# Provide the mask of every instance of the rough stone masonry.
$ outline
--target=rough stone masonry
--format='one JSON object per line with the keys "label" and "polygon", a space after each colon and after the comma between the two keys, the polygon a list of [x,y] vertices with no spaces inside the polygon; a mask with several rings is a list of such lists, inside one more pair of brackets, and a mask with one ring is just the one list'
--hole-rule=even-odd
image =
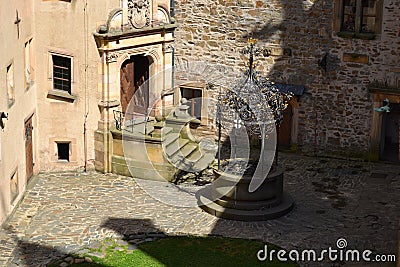
{"label": "rough stone masonry", "polygon": [[175,0],[175,17],[179,26],[176,31],[176,41],[175,54],[178,61],[201,61],[221,64],[242,69],[245,63],[239,51],[247,44],[247,37],[257,38],[259,47],[272,47],[272,56],[258,58],[258,70],[278,83],[304,85],[306,89],[305,94],[299,97],[297,147],[306,152],[316,150],[322,153],[339,153],[349,155],[364,156],[370,153],[373,109],[373,98],[368,89],[371,83],[378,81],[398,88],[400,83],[400,70],[399,66],[400,52],[400,0],[385,0],[383,4],[381,32],[370,38],[351,38],[338,34],[336,24],[340,23],[336,10],[341,1],[313,0],[304,1],[300,0],[220,0],[216,1],[204,0]]}

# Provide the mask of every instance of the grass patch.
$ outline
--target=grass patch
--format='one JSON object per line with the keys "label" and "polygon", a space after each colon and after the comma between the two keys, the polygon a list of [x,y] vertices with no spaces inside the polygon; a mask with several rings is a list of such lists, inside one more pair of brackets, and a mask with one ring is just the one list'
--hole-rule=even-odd
{"label": "grass patch", "polygon": [[[140,243],[135,250],[128,250],[128,246],[118,246],[112,245],[101,249],[105,256],[104,258],[90,257],[94,262],[88,263],[73,264],[68,266],[104,266],[120,267],[143,266],[149,267],[168,266],[216,266],[220,267],[245,266],[266,266],[277,267],[300,266],[292,262],[279,262],[275,257],[273,262],[260,262],[256,255],[259,250],[264,248],[264,243],[257,241],[230,238],[214,237],[168,237],[149,242]],[[279,248],[268,243],[268,251]]]}

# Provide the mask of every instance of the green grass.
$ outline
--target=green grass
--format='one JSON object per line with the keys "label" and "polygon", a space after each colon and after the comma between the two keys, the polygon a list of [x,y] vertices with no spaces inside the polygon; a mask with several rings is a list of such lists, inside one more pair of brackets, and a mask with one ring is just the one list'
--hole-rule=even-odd
{"label": "green grass", "polygon": [[[168,237],[153,241],[139,244],[136,250],[131,251],[127,251],[127,247],[122,247],[124,251],[119,251],[113,250],[117,247],[121,247],[115,244],[99,250],[105,251],[105,258],[101,259],[92,256],[93,263],[72,264],[68,266],[98,266],[121,267],[144,266],[148,267],[163,266],[205,266],[209,267],[214,266],[222,267],[245,266],[267,266],[276,267],[299,266],[292,262],[280,262],[276,259],[272,262],[259,262],[256,255],[259,250],[264,248],[264,243],[256,241],[229,238],[215,237]],[[268,243],[268,250],[278,248]]]}

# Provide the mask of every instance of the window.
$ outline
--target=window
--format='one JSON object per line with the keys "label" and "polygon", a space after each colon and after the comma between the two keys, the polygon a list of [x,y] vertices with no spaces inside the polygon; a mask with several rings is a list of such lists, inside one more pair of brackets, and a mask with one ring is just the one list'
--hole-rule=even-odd
{"label": "window", "polygon": [[61,56],[52,54],[53,68],[53,89],[60,90],[67,92],[71,95],[71,82],[72,74],[71,76],[72,70],[71,61],[72,61],[70,57]]}
{"label": "window", "polygon": [[14,104],[15,100],[15,95],[14,76],[14,69],[13,64],[11,64],[7,67],[6,71],[7,71],[6,77],[7,89],[8,102],[8,106],[10,107]]}
{"label": "window", "polygon": [[336,30],[339,32],[338,35],[344,37],[353,37],[360,38],[364,37],[368,39],[373,39],[374,35],[381,32],[382,4],[383,0],[339,0],[336,7],[338,16],[336,23]]}
{"label": "window", "polygon": [[57,142],[58,159],[60,161],[65,161],[69,162],[70,160],[69,155],[70,147],[70,143],[66,143],[60,142],[58,144]]}
{"label": "window", "polygon": [[29,88],[33,79],[33,73],[32,54],[32,40],[29,40],[29,41],[25,43],[25,51],[24,68],[25,88]]}

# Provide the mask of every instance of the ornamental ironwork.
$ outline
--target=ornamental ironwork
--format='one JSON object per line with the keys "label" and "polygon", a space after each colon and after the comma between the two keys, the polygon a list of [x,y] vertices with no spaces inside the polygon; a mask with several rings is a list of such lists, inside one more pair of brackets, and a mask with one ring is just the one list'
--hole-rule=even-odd
{"label": "ornamental ironwork", "polygon": [[249,39],[249,46],[242,50],[242,54],[249,56],[248,68],[243,72],[243,77],[224,94],[220,94],[218,99],[219,103],[217,113],[217,123],[223,127],[229,129],[231,124],[236,128],[243,124],[251,134],[257,135],[264,139],[276,126],[280,125],[283,119],[283,111],[288,106],[287,101],[292,97],[291,93],[280,92],[275,83],[267,77],[262,77],[258,71],[255,71],[255,63],[254,65],[255,56],[261,55],[267,57],[271,54],[269,50],[257,48],[255,45],[257,43],[255,39]]}

